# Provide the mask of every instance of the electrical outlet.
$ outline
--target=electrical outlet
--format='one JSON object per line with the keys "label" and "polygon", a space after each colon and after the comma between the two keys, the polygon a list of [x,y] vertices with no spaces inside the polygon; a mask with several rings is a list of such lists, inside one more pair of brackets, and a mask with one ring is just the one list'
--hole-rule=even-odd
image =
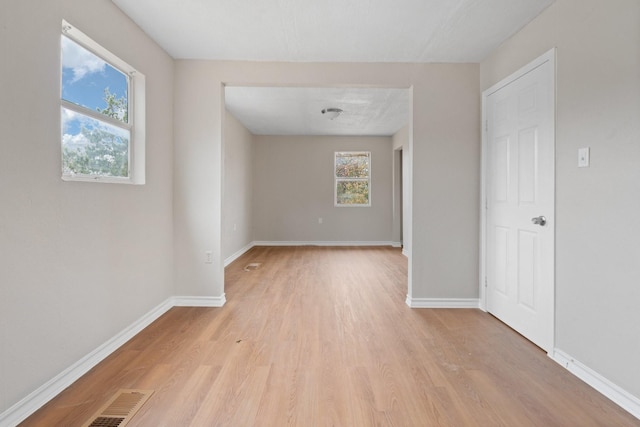
{"label": "electrical outlet", "polygon": [[208,264],[212,264],[213,262],[213,255],[212,251],[205,251],[205,263]]}
{"label": "electrical outlet", "polygon": [[323,224],[323,219],[324,218],[320,217],[318,219],[318,224]]}

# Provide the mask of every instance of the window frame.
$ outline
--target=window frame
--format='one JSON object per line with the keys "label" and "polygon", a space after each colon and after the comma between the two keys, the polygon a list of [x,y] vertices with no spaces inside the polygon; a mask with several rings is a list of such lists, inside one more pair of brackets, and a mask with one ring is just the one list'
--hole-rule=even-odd
{"label": "window frame", "polygon": [[[336,151],[334,154],[333,168],[334,182],[334,207],[371,207],[372,203],[372,187],[371,183],[372,169],[372,156],[370,151]],[[366,155],[368,162],[368,176],[365,178],[350,178],[338,177],[336,172],[337,160],[340,154],[361,155]],[[338,203],[338,194],[337,190],[339,182],[367,182],[368,193],[367,196],[368,203],[364,204],[354,204]]]}
{"label": "window frame", "polygon": [[[62,181],[75,181],[113,183],[141,185],[145,184],[145,139],[146,135],[145,124],[145,100],[146,80],[143,74],[66,21],[62,20],[60,43],[60,80],[60,133],[61,167]],[[62,90],[62,37],[66,37],[98,57],[128,77],[127,103],[128,113],[128,119],[127,123],[105,115],[86,107],[64,100]],[[63,167],[63,151],[62,140],[64,133],[62,118],[63,108],[110,125],[129,131],[128,156],[128,177],[120,177],[101,175],[73,174],[65,174]]]}

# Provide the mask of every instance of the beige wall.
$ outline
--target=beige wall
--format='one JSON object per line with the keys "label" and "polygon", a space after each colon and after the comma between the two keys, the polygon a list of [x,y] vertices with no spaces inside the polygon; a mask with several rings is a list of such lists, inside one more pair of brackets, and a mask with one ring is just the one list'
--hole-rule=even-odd
{"label": "beige wall", "polygon": [[[255,136],[254,141],[254,237],[255,241],[280,242],[390,242],[392,221],[392,153],[390,137],[331,137],[309,136]],[[334,185],[333,164],[335,151],[371,151],[371,207],[334,207]],[[323,224],[319,223],[318,218],[323,218]]]}
{"label": "beige wall", "polygon": [[[1,154],[0,162],[0,414],[4,411],[115,335],[173,294],[172,229],[172,151],[173,61],[118,9],[109,0],[0,1],[0,93]],[[63,18],[146,75],[147,110],[146,186],[72,182],[61,181],[60,126],[60,30]]]}
{"label": "beige wall", "polygon": [[225,139],[224,152],[224,182],[222,239],[223,257],[225,261],[245,248],[253,241],[253,136],[231,113],[225,111],[224,134]]}
{"label": "beige wall", "polygon": [[[262,63],[180,60],[176,62],[175,95],[175,172],[174,189],[175,259],[176,285],[180,294],[221,296],[223,292],[222,231],[221,215],[223,142],[221,128],[223,83],[238,84],[320,86],[362,85],[413,88],[413,131],[409,149],[413,163],[410,188],[413,195],[411,216],[416,223],[411,233],[413,243],[409,269],[413,297],[430,298],[473,298],[478,296],[478,272],[479,134],[479,85],[477,64],[364,64]],[[204,250],[213,250],[215,263],[208,266],[201,262]]]}
{"label": "beige wall", "polygon": [[[254,242],[390,242],[391,235],[392,157],[390,137],[254,136],[232,115],[226,111],[224,133],[224,193],[223,200],[222,251],[224,260],[228,260]],[[334,151],[372,151],[372,206],[368,208],[336,208],[333,204],[333,183],[332,166]],[[323,223],[319,225],[318,218],[323,218]]]}
{"label": "beige wall", "polygon": [[[556,347],[640,399],[640,372],[637,368],[640,352],[638,300],[640,302],[640,222],[637,217],[640,209],[640,4],[637,0],[559,0],[481,64],[481,85],[485,89],[551,48],[557,47],[556,205]],[[591,147],[591,167],[577,168],[577,153],[579,147]]]}

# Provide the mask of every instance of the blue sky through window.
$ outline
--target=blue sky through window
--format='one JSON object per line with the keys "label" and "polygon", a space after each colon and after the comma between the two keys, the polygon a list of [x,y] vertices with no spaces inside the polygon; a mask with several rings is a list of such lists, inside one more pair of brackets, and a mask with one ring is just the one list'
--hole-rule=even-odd
{"label": "blue sky through window", "polygon": [[104,89],[108,88],[111,93],[115,94],[118,98],[127,97],[127,86],[126,77],[119,71],[106,64],[103,70],[86,75],[79,80],[74,80],[74,72],[72,68],[63,67],[62,74],[62,98],[68,101],[95,110],[98,108],[104,108],[107,106],[104,100]]}
{"label": "blue sky through window", "polygon": [[[79,107],[73,107],[63,104],[61,117],[62,127],[63,171],[66,175],[76,173],[91,175],[128,176],[128,156],[130,132],[126,124],[128,120],[128,94],[129,76],[119,70],[66,36],[62,36],[61,57],[62,61],[61,86],[61,99]],[[89,115],[86,109],[122,122],[123,127],[112,125],[106,120],[100,120]],[[106,100],[106,89],[118,102],[110,106]],[[100,111],[109,107],[110,111]]]}
{"label": "blue sky through window", "polygon": [[[62,99],[92,110],[103,109],[107,107],[105,99],[105,88],[117,98],[127,98],[128,76],[115,68],[88,50],[63,35],[62,40]],[[69,132],[75,134],[81,129],[70,129]]]}

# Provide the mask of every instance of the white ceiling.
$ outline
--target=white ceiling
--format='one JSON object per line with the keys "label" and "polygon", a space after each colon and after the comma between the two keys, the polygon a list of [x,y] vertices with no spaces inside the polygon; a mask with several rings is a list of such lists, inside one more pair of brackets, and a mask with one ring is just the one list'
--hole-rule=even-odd
{"label": "white ceiling", "polygon": [[[555,0],[249,0],[111,0],[174,58],[229,60],[308,62],[479,62]],[[226,89],[227,107],[254,134],[390,135],[408,122],[409,112],[408,90],[368,89],[270,88],[236,88]],[[332,122],[321,115],[320,110],[328,107],[342,108],[346,112]]]}
{"label": "white ceiling", "polygon": [[[229,86],[224,89],[227,109],[254,134],[261,135],[363,135],[390,136],[394,134],[408,122],[410,114],[410,89],[366,88],[311,88],[289,87],[237,87]],[[344,112],[332,120],[320,111],[326,108],[340,108]]]}
{"label": "white ceiling", "polygon": [[552,0],[258,0],[112,0],[174,58],[189,58],[231,60],[328,62],[478,62],[547,7]]}

